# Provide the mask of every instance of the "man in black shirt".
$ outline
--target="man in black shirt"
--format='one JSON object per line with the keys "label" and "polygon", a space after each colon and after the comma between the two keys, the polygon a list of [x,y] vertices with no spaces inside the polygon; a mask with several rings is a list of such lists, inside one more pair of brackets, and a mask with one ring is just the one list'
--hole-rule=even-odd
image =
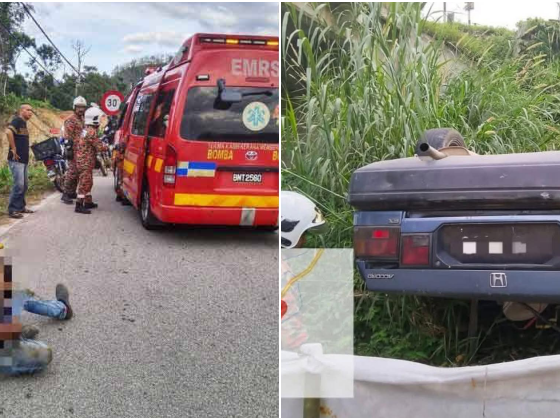
{"label": "man in black shirt", "polygon": [[32,107],[28,104],[22,104],[20,108],[19,115],[12,120],[6,132],[10,147],[8,158],[8,163],[13,179],[13,185],[10,193],[8,209],[9,217],[19,219],[23,217],[22,213],[32,213],[34,212],[26,208],[25,193],[27,192],[28,184],[29,143],[29,134],[27,128],[27,121],[32,117]]}

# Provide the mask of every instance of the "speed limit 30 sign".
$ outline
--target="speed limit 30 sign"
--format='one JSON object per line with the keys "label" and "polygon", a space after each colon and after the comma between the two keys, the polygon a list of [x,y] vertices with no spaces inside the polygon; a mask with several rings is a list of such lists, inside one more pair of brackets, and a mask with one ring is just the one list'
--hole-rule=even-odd
{"label": "speed limit 30 sign", "polygon": [[108,115],[116,115],[119,113],[120,105],[124,100],[124,96],[118,91],[107,91],[103,96],[101,103],[101,107],[104,112]]}

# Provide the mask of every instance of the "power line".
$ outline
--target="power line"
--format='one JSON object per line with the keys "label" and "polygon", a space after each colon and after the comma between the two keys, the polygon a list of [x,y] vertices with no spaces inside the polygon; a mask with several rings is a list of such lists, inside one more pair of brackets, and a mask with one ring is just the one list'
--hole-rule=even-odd
{"label": "power line", "polygon": [[22,5],[26,12],[31,18],[43,34],[59,54],[68,64],[76,73],[80,78],[81,76],[80,72],[72,65],[72,64],[61,52],[50,38],[43,29],[31,13],[25,4],[26,3],[20,2],[20,5]]}
{"label": "power line", "polygon": [[[77,84],[83,78],[83,74],[78,71],[72,64],[62,53],[46,33],[31,13],[27,7],[24,2],[19,2],[40,30],[50,43],[55,49],[58,53],[74,71],[78,76]],[[94,87],[92,84],[84,80],[83,84],[87,86]]]}
{"label": "power line", "polygon": [[[24,3],[20,2],[20,4],[24,9],[27,14],[34,22],[56,51],[66,62],[78,76],[78,80],[84,77],[61,52],[40,25],[31,13],[27,7]],[[23,49],[28,53],[35,63],[36,63],[48,73],[56,82],[56,77],[37,60],[26,48],[22,46]],[[8,35],[12,36],[11,31],[2,25],[5,31],[7,31]],[[84,85],[91,87],[96,87],[84,80]],[[65,94],[69,96],[71,95]]]}
{"label": "power line", "polygon": [[[56,76],[43,65],[34,55],[30,53],[28,49],[21,45],[24,51],[30,56],[33,61],[37,64],[57,82],[60,83],[64,83],[57,80]],[[6,27],[0,22],[0,28],[4,29],[9,36],[16,41],[14,34]],[[92,89],[96,87],[89,82],[84,80],[82,85],[91,87]],[[64,96],[68,98],[72,101],[74,97],[70,94],[65,92],[61,92]]]}
{"label": "power line", "polygon": [[[21,46],[27,54],[31,57],[33,61],[37,64],[46,72],[50,75],[56,80],[55,76],[45,67],[38,61],[36,57],[31,54],[27,49],[27,48],[22,45]],[[7,33],[11,38],[15,40],[15,38],[13,34],[4,25],[0,23],[0,27],[2,27]]]}
{"label": "power line", "polygon": [[[44,66],[41,63],[36,57],[31,54],[27,48],[22,45],[21,46],[26,53],[30,56],[32,60],[36,63],[47,73],[52,77],[55,82],[61,83],[61,82],[57,80],[55,75],[51,72]],[[11,31],[1,23],[0,22],[0,27],[15,41],[15,37]],[[62,92],[58,92],[63,95],[63,96],[71,101],[73,100],[73,96],[70,94],[60,91]]]}

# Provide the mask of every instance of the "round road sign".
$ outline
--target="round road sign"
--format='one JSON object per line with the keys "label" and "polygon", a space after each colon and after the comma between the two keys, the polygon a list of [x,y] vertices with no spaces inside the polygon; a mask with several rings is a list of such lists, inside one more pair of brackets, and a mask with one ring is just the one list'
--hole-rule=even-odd
{"label": "round road sign", "polygon": [[117,115],[119,111],[121,103],[124,101],[124,96],[120,92],[116,91],[107,91],[103,96],[101,103],[101,107],[104,112],[108,115]]}

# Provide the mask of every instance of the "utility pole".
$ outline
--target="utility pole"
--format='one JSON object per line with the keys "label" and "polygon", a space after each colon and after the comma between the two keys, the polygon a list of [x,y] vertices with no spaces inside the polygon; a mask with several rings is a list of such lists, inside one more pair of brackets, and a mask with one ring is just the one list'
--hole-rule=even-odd
{"label": "utility pole", "polygon": [[475,9],[474,8],[474,2],[466,2],[465,5],[464,9],[468,12],[468,24],[470,27],[471,23],[471,10]]}
{"label": "utility pole", "polygon": [[443,22],[446,23],[447,21],[447,15],[446,6],[446,2],[443,2]]}

